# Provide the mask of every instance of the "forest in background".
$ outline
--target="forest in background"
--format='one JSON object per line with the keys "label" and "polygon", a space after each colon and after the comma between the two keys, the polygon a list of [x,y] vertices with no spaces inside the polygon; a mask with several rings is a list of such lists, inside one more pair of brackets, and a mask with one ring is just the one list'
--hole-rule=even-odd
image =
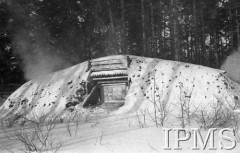
{"label": "forest in background", "polygon": [[42,75],[50,73],[93,58],[118,54],[127,54],[173,60],[198,64],[215,68],[219,68],[226,58],[230,54],[237,49],[240,42],[240,0],[0,0],[0,80],[1,84],[12,82],[18,83]]}

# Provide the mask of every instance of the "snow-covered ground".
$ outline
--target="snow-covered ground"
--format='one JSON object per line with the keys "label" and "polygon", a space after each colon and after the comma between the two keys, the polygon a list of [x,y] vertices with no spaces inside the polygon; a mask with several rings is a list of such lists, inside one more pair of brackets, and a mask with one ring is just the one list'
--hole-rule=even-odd
{"label": "snow-covered ground", "polygon": [[[80,122],[78,128],[75,123],[70,124],[70,128],[72,133],[71,137],[69,134],[66,123],[58,124],[53,133],[55,139],[48,139],[50,140],[54,140],[54,143],[61,143],[62,145],[58,152],[61,153],[140,153],[153,153],[157,152],[170,153],[180,152],[199,153],[224,153],[228,152],[235,153],[239,153],[240,149],[239,143],[234,149],[230,150],[221,150],[219,146],[219,140],[226,146],[230,146],[227,141],[220,139],[216,130],[214,145],[215,143],[216,150],[201,149],[199,150],[193,150],[190,148],[194,147],[194,141],[192,136],[188,141],[181,141],[180,146],[183,150],[164,150],[165,144],[166,143],[164,134],[163,127],[156,127],[154,123],[149,120],[144,127],[142,127],[136,115],[120,115],[99,119],[96,118],[84,123]],[[24,147],[19,140],[14,140],[16,128],[10,128],[8,129],[4,129],[8,131],[7,132],[2,129],[0,131],[0,153],[8,153],[10,150],[14,152],[22,152],[18,149],[23,149]],[[171,131],[169,139],[169,143],[171,148],[175,147],[176,143],[175,133]],[[205,140],[208,131],[201,130],[201,134]],[[208,149],[210,144],[208,141],[207,147]],[[201,147],[199,142],[197,147]],[[56,151],[54,149],[48,152]],[[190,126],[186,128],[190,130]],[[7,137],[8,135],[10,139]]]}
{"label": "snow-covered ground", "polygon": [[[233,112],[237,112],[239,108],[240,89],[240,85],[228,78],[223,71],[202,66],[172,61],[134,56],[130,56],[131,62],[130,66],[127,72],[130,83],[130,86],[125,100],[125,104],[116,111],[110,113],[106,116],[115,116],[100,121],[98,120],[92,123],[83,123],[77,128],[80,133],[75,136],[69,137],[65,128],[59,128],[62,135],[60,139],[70,143],[64,146],[61,150],[67,152],[105,152],[171,152],[167,150],[163,150],[164,143],[162,127],[155,127],[156,122],[161,125],[161,119],[163,119],[164,126],[188,126],[186,125],[201,127],[205,126],[201,119],[210,120],[211,125],[211,116],[218,116],[218,118],[223,118],[223,121],[227,126],[226,119],[229,121],[228,115]],[[77,112],[81,116],[86,117],[89,112],[89,108],[83,108],[81,102],[75,106],[75,111],[69,111],[68,106],[80,99],[84,99],[87,96],[79,94],[87,80],[90,74],[90,70],[88,70],[88,62],[84,62],[64,70],[56,72],[48,76],[27,82],[17,90],[8,98],[0,109],[0,115],[1,119],[26,117],[30,119],[42,116],[59,116],[63,118]],[[184,144],[185,148],[184,152],[193,152],[190,148],[192,142],[189,141]],[[213,123],[212,126],[224,125],[221,121],[217,120],[217,123]],[[5,138],[0,140],[1,144],[10,144]],[[190,125],[187,119],[199,118]],[[130,115],[135,115],[134,120],[129,120]],[[151,121],[145,123],[145,117],[148,117]],[[239,147],[236,147],[233,151],[240,152]],[[92,110],[96,115],[97,108]],[[110,60],[112,56],[106,58]],[[203,151],[194,151],[198,153]],[[157,119],[154,115],[158,115]],[[185,118],[182,121],[181,117]],[[222,152],[218,149],[217,152]],[[60,124],[57,126],[64,126]]]}

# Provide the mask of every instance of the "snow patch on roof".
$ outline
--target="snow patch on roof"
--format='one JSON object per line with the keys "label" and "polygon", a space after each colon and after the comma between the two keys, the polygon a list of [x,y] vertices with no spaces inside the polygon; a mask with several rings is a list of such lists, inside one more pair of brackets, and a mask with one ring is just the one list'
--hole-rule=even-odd
{"label": "snow patch on roof", "polygon": [[91,77],[95,77],[108,76],[124,75],[127,75],[127,70],[113,70],[111,71],[100,71],[91,73]]}

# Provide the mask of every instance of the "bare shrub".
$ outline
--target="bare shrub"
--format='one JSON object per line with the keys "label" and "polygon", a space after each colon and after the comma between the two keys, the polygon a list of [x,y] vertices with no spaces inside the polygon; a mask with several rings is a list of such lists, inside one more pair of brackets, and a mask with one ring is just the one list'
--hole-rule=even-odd
{"label": "bare shrub", "polygon": [[216,103],[209,104],[207,107],[209,108],[203,107],[202,107],[196,112],[196,116],[195,117],[196,121],[200,126],[200,128],[206,129],[210,128],[221,127],[227,126],[234,116],[233,110],[231,108],[231,110],[226,107],[225,106],[223,103],[218,100],[217,101]]}
{"label": "bare shrub", "polygon": [[[152,77],[148,79],[150,79],[152,80],[151,84],[153,84],[153,86],[150,94],[148,97],[144,90],[144,87],[141,87],[142,92],[149,102],[153,104],[154,110],[153,116],[147,109],[148,114],[153,121],[154,121],[156,126],[158,127],[159,125],[162,126],[164,125],[169,116],[170,112],[171,111],[167,100],[163,100],[161,99],[163,96],[164,90],[166,90],[165,86],[163,84],[161,87],[157,84],[156,77],[156,71],[157,71],[156,67],[156,63],[154,63],[152,67],[153,71],[149,72],[149,76],[148,77],[152,76]],[[162,75],[161,77],[163,77]],[[162,79],[163,81],[163,78]]]}
{"label": "bare shrub", "polygon": [[53,132],[56,128],[57,119],[56,117],[50,118],[45,117],[47,116],[43,116],[39,117],[35,116],[31,119],[25,118],[23,119],[29,122],[28,126],[21,126],[21,128],[15,130],[15,133],[14,138],[15,139],[7,137],[11,140],[13,140],[18,142],[24,147],[19,149],[19,151],[24,152],[41,152],[48,151],[55,152],[55,153],[60,149],[63,144],[63,143],[56,139],[54,136]]}
{"label": "bare shrub", "polygon": [[139,113],[137,112],[136,111],[137,123],[140,128],[144,128],[146,125],[146,112],[143,112],[143,110],[140,110],[141,114],[137,114]]}
{"label": "bare shrub", "polygon": [[71,137],[73,133],[73,129],[74,131],[75,137],[78,131],[80,121],[81,115],[82,114],[80,114],[76,111],[71,117],[66,120],[66,125],[67,131],[70,137]]}
{"label": "bare shrub", "polygon": [[[193,87],[191,88],[189,88],[185,86],[182,85],[184,84],[180,82],[178,86],[179,86],[180,91],[179,93],[178,100],[175,106],[176,106],[176,108],[180,110],[180,112],[176,117],[180,122],[181,127],[184,128],[185,128],[186,125],[191,125],[191,121],[195,115],[195,113],[197,110],[197,108],[193,108],[195,107],[191,104],[191,98],[193,98]],[[194,81],[193,82],[194,84]]]}
{"label": "bare shrub", "polygon": [[231,124],[232,122],[231,127],[234,129],[235,133],[235,137],[238,142],[240,142],[240,121],[239,123],[240,117],[240,112],[235,112],[231,120],[232,121]]}
{"label": "bare shrub", "polygon": [[15,114],[3,120],[1,120],[2,124],[3,125],[7,127],[8,128],[13,127],[17,122],[18,121],[24,119],[21,117],[23,116],[19,114]]}

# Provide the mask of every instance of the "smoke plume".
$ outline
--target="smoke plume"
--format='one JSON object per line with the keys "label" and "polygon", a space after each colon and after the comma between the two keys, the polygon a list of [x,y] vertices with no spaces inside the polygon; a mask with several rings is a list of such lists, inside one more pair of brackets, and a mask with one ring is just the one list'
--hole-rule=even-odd
{"label": "smoke plume", "polygon": [[221,69],[226,71],[228,76],[229,77],[233,80],[239,83],[240,83],[240,67],[239,69],[240,63],[240,47],[230,55],[227,58],[221,67]]}
{"label": "smoke plume", "polygon": [[14,38],[14,47],[15,45],[14,51],[21,56],[22,60],[23,60],[22,65],[22,67],[24,71],[25,79],[28,80],[35,79],[49,74],[55,71],[71,66],[71,64],[65,59],[63,57],[58,51],[58,49],[48,43],[49,39],[48,35],[34,36],[34,40],[32,40],[31,34],[30,34],[23,30],[23,31],[16,34]]}
{"label": "smoke plume", "polygon": [[10,9],[13,18],[12,26],[14,30],[13,37],[12,42],[13,40],[13,49],[16,54],[19,55],[22,60],[22,68],[24,72],[25,78],[27,80],[35,79],[49,74],[55,71],[71,66],[70,62],[66,58],[67,53],[63,54],[63,50],[59,50],[60,47],[54,43],[54,41],[49,32],[48,27],[43,27],[44,23],[41,16],[30,12],[30,15],[26,13],[23,7],[17,3],[11,3]]}
{"label": "smoke plume", "polygon": [[35,79],[40,77],[45,76],[53,72],[72,65],[67,62],[61,57],[57,55],[45,54],[41,52],[40,52],[33,55],[30,55],[28,54],[24,56],[24,69],[23,67],[25,78],[28,80]]}

